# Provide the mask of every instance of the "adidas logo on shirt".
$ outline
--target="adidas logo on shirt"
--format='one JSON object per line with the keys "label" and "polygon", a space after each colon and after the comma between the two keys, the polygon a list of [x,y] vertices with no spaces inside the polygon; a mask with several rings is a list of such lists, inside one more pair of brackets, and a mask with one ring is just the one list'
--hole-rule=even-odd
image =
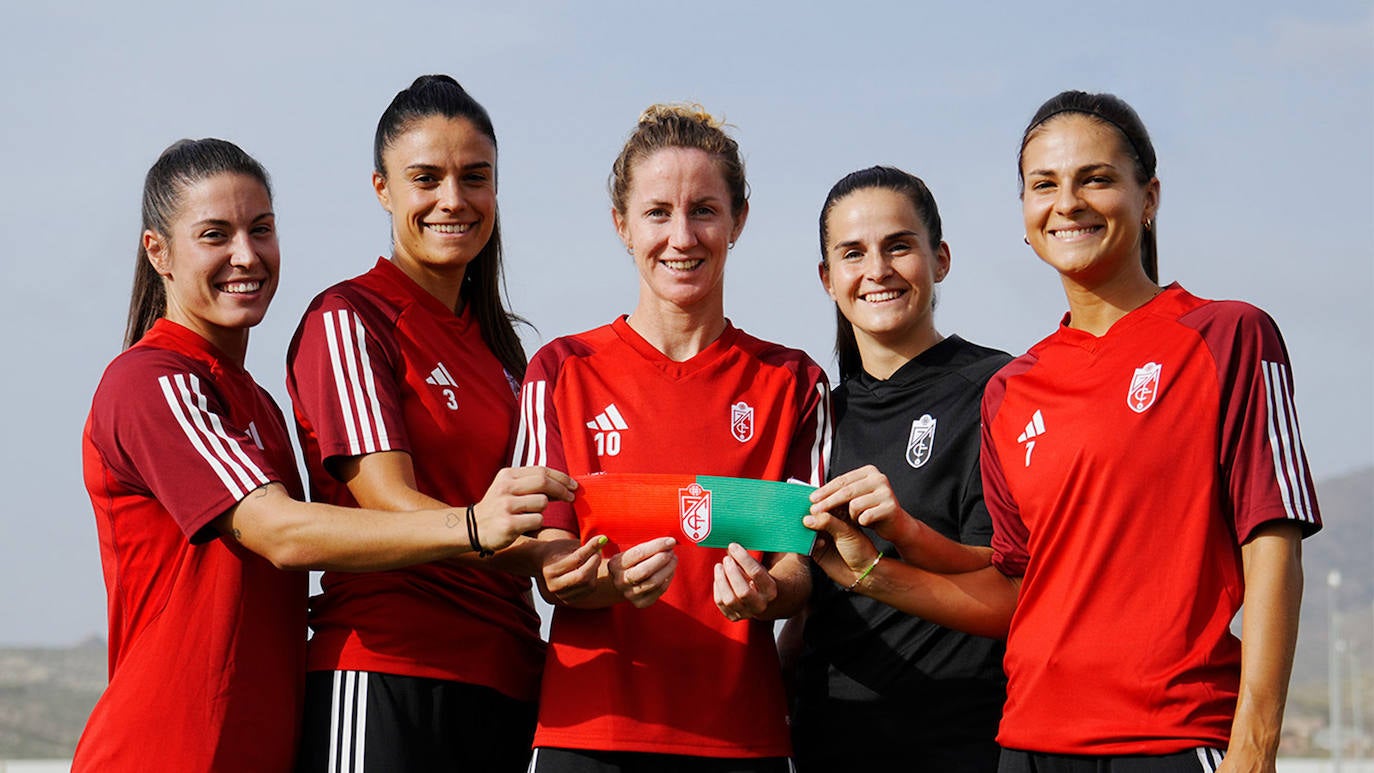
{"label": "adidas logo on shirt", "polygon": [[1031,455],[1036,442],[1035,438],[1046,433],[1046,428],[1042,412],[1037,409],[1023,431],[1018,437],[1017,443],[1026,443],[1025,467],[1029,467],[1031,460]]}
{"label": "adidas logo on shirt", "polygon": [[440,361],[425,381],[431,385],[444,386],[457,386],[455,381],[444,364]]}
{"label": "adidas logo on shirt", "polygon": [[596,446],[597,456],[615,456],[619,454],[621,446],[620,432],[630,429],[615,404],[611,402],[592,420],[586,422],[586,428],[596,431],[593,439]]}
{"label": "adidas logo on shirt", "polygon": [[442,388],[448,410],[457,410],[456,391],[458,385],[444,364],[440,361],[426,379],[425,382]]}

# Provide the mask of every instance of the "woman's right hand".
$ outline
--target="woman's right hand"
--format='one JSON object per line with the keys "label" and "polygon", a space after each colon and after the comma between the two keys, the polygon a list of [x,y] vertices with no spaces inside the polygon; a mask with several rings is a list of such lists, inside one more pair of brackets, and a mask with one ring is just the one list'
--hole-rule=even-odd
{"label": "woman's right hand", "polygon": [[651,605],[666,592],[673,578],[677,564],[677,558],[673,550],[677,540],[670,537],[663,537],[640,543],[610,558],[607,565],[613,585],[625,598],[637,608],[643,608]]}
{"label": "woman's right hand", "polygon": [[497,474],[481,501],[474,505],[478,536],[482,548],[497,551],[510,545],[521,535],[538,530],[542,524],[542,512],[549,501],[572,502],[577,483],[565,473],[544,467],[503,468]]}
{"label": "woman's right hand", "polygon": [[855,524],[873,529],[882,537],[898,546],[898,550],[914,536],[911,532],[918,527],[913,517],[900,505],[887,477],[873,465],[868,465],[837,476],[811,494],[811,513],[815,515],[826,512],[846,513]]}

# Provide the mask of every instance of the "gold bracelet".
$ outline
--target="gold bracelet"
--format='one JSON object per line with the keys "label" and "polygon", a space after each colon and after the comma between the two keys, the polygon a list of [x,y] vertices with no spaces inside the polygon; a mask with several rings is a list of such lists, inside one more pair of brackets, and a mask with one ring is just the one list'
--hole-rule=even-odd
{"label": "gold bracelet", "polygon": [[872,563],[848,586],[845,589],[846,592],[853,592],[861,582],[871,573],[881,560],[883,554],[879,553]]}

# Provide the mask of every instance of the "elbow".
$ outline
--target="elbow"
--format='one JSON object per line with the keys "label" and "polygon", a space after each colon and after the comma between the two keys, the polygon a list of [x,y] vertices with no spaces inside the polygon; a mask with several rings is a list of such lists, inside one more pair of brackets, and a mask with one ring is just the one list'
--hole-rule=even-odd
{"label": "elbow", "polygon": [[277,569],[285,571],[307,571],[319,568],[320,562],[308,551],[299,546],[293,546],[287,545],[271,551],[270,555],[263,556]]}
{"label": "elbow", "polygon": [[256,552],[279,570],[288,571],[305,571],[320,568],[320,557],[304,541],[284,535],[279,535],[266,541]]}
{"label": "elbow", "polygon": [[262,524],[265,528],[256,537],[253,544],[247,546],[278,569],[286,571],[305,571],[323,568],[326,559],[310,536],[307,523],[290,515],[283,514],[268,524]]}

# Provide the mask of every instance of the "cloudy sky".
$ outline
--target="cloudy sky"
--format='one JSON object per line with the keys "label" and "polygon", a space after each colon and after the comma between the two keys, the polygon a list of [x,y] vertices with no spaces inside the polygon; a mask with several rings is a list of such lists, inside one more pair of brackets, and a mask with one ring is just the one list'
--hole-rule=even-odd
{"label": "cloudy sky", "polygon": [[816,280],[816,216],[828,186],[847,172],[876,163],[895,164],[925,177],[939,200],[955,262],[937,313],[941,330],[1019,353],[1051,330],[1065,307],[1058,280],[1023,244],[1014,164],[1021,128],[1040,102],[1066,87],[1116,92],[1138,108],[1159,150],[1161,274],[1202,296],[1246,299],[1270,311],[1283,330],[1293,359],[1304,438],[1316,476],[1325,479],[1374,463],[1374,12],[1367,0],[1094,3],[1089,8],[1006,3],[806,2],[408,2],[220,3],[200,11],[194,3],[147,0],[131,3],[12,3],[0,33],[0,166],[7,182],[0,189],[6,373],[0,380],[0,410],[8,441],[0,452],[0,645],[67,644],[104,631],[104,595],[93,519],[80,477],[79,436],[98,375],[119,349],[132,273],[142,176],[164,146],[181,137],[218,136],[237,141],[273,174],[283,254],[282,289],[250,346],[249,369],[282,400],[285,345],[309,297],[333,282],[365,271],[388,247],[388,223],[369,187],[371,139],[377,117],[395,92],[423,72],[450,72],[490,109],[500,142],[500,196],[512,307],[534,322],[527,346],[602,323],[632,308],[636,276],[611,227],[604,182],[611,162],[641,109],[655,101],[697,101],[732,124],[748,161],[753,209],[727,276],[727,314],[745,330],[804,349],[830,365],[832,311]]}

